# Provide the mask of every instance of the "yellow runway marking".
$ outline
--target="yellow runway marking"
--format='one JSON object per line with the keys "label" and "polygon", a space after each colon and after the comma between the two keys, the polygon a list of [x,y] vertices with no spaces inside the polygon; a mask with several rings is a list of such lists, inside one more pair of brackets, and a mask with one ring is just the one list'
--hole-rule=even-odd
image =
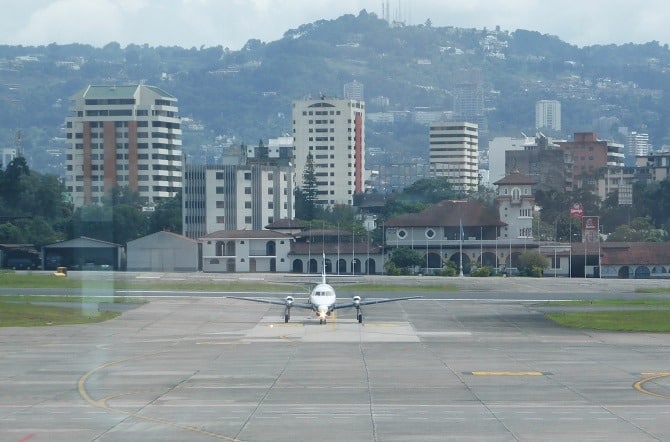
{"label": "yellow runway marking", "polygon": [[471,375],[478,376],[541,376],[545,375],[541,372],[533,371],[473,371]]}
{"label": "yellow runway marking", "polygon": [[145,421],[168,426],[221,440],[230,441],[239,441],[239,439],[234,438],[220,434],[211,432],[195,427],[159,418],[155,418],[137,413],[114,408],[108,405],[107,401],[115,398],[129,395],[135,393],[131,393],[111,395],[99,400],[94,400],[87,391],[86,384],[89,378],[95,374],[107,368],[134,360],[156,355],[162,353],[156,353],[152,355],[147,354],[116,361],[109,362],[97,367],[83,375],[78,381],[77,386],[80,395],[88,404],[94,407],[111,412],[117,413]]}
{"label": "yellow runway marking", "polygon": [[202,342],[196,342],[196,345],[239,345],[246,344],[246,345],[250,344],[250,342],[244,341],[204,341]]}
{"label": "yellow runway marking", "polygon": [[364,326],[367,327],[398,327],[401,325],[397,323],[365,323]]}
{"label": "yellow runway marking", "polygon": [[281,327],[303,327],[303,324],[297,323],[273,323],[266,325],[270,328]]}
{"label": "yellow runway marking", "polygon": [[665,372],[653,373],[644,373],[643,371],[642,375],[647,375],[647,377],[637,382],[633,385],[634,389],[641,393],[652,396],[665,399],[670,399],[670,395],[658,394],[648,390],[643,386],[647,383],[663,378],[670,377],[670,373]]}

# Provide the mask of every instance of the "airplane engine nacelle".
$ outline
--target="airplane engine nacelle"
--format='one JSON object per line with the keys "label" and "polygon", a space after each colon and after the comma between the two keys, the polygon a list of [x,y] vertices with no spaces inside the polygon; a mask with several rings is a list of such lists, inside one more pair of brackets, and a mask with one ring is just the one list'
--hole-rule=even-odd
{"label": "airplane engine nacelle", "polygon": [[352,299],[355,307],[359,307],[360,306],[361,298],[360,296],[354,296]]}
{"label": "airplane engine nacelle", "polygon": [[291,296],[287,296],[285,299],[286,306],[289,307],[293,304],[294,300],[295,299]]}

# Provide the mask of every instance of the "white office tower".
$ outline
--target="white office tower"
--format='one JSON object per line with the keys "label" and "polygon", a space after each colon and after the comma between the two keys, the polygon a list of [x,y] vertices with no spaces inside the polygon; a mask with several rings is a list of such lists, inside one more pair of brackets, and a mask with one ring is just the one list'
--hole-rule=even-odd
{"label": "white office tower", "polygon": [[294,219],[293,196],[294,175],[292,167],[261,164],[244,165],[187,165],[185,169],[184,190],[182,198],[183,235],[195,239],[220,230],[263,230],[267,225],[282,219]]}
{"label": "white office tower", "polygon": [[344,86],[344,95],[343,95],[345,99],[351,99],[360,101],[364,101],[364,85],[358,81],[354,80],[353,82],[347,83]]}
{"label": "white office tower", "polygon": [[650,152],[649,137],[648,133],[640,133],[633,131],[628,133],[625,147],[626,163],[627,165],[635,163],[635,157],[648,156]]}
{"label": "white office tower", "polygon": [[429,135],[429,164],[431,177],[446,177],[454,189],[465,192],[473,192],[478,190],[478,124],[463,122],[436,122],[430,124]]}
{"label": "white office tower", "polygon": [[317,204],[325,206],[342,205],[353,205],[353,196],[364,191],[365,151],[365,105],[363,101],[334,98],[321,98],[294,101],[292,115],[293,123],[294,153],[293,157],[295,166],[296,179],[300,188],[304,188],[303,177],[308,156],[312,156],[317,183]]}
{"label": "white office tower", "polygon": [[550,129],[556,131],[561,131],[561,105],[559,101],[555,100],[541,100],[536,102],[535,125],[536,129]]}
{"label": "white office tower", "polygon": [[70,115],[66,119],[66,136],[68,145],[66,160],[66,187],[71,196],[75,207],[101,203],[103,197],[116,187],[127,187],[151,203],[160,199],[174,197],[182,188],[182,134],[176,98],[157,87],[142,85],[124,86],[88,86],[71,97]]}

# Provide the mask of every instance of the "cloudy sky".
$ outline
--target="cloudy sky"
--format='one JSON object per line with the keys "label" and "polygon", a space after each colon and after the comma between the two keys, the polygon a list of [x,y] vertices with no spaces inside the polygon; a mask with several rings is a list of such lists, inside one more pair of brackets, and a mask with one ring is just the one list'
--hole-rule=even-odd
{"label": "cloudy sky", "polygon": [[124,46],[131,43],[140,44],[193,47],[222,45],[237,50],[250,38],[272,41],[280,38],[286,30],[321,19],[333,19],[344,14],[357,14],[362,8],[382,16],[382,3],[389,5],[391,19],[399,15],[409,24],[420,24],[430,18],[434,26],[483,27],[494,28],[497,24],[504,30],[528,29],[559,36],[563,40],[576,45],[640,43],[656,40],[662,44],[670,43],[670,27],[667,23],[670,9],[666,0],[631,1],[627,0],[317,0],[27,0],[13,1],[3,0],[0,18],[0,44],[29,45],[84,43],[101,46],[113,40]]}

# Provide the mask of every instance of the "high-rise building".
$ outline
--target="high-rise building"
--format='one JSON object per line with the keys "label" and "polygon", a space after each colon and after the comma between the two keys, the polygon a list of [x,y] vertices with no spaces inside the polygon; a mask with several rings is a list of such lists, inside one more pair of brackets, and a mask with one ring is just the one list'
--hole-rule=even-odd
{"label": "high-rise building", "polygon": [[116,187],[127,187],[151,203],[163,198],[174,197],[182,187],[182,171],[181,130],[176,97],[156,87],[143,85],[124,86],[88,86],[71,97],[70,115],[66,119],[66,127],[68,147],[66,161],[66,186],[71,195],[75,207],[100,203],[103,197]]}
{"label": "high-rise building", "polygon": [[477,69],[465,70],[458,71],[456,82],[454,88],[454,107],[453,112],[455,121],[468,121],[478,124],[478,132],[488,132],[488,124],[484,109],[485,107],[484,89],[481,77],[481,71]]}
{"label": "high-rise building", "polygon": [[365,158],[365,105],[363,101],[332,98],[321,98],[294,101],[292,115],[293,123],[294,153],[293,157],[298,186],[303,187],[303,176],[308,156],[311,155],[317,182],[317,204],[326,206],[341,205],[353,205],[353,195],[364,192]]}
{"label": "high-rise building", "polygon": [[[570,154],[572,159],[572,169],[573,189],[582,189],[597,190],[598,184],[598,177],[617,174],[624,166],[623,144],[599,140],[596,133],[587,132],[585,133],[575,133],[572,141],[557,141],[556,144],[565,152]],[[606,195],[610,192],[602,191]]]}
{"label": "high-rise building", "polygon": [[242,165],[186,165],[184,176],[184,188],[182,200],[183,235],[195,239],[200,238],[217,231],[226,230],[263,230],[267,225],[282,219],[294,219],[293,194],[294,178],[293,167],[261,164]]}
{"label": "high-rise building", "polygon": [[536,102],[535,115],[535,125],[536,129],[550,129],[556,131],[561,131],[561,105],[559,101],[555,100],[541,100]]}
{"label": "high-rise building", "polygon": [[630,131],[627,135],[625,146],[625,162],[627,166],[634,166],[636,162],[636,157],[641,157],[648,156],[650,152],[649,139],[649,135],[646,133],[639,133],[635,131]]}
{"label": "high-rise building", "polygon": [[478,187],[478,128],[477,124],[465,122],[438,122],[430,124],[429,135],[429,164],[431,177],[446,177],[456,190],[468,192],[476,191]]}
{"label": "high-rise building", "polygon": [[364,101],[364,85],[358,81],[354,80],[353,82],[347,83],[344,86],[344,93],[343,97],[346,99],[358,100],[359,101]]}

